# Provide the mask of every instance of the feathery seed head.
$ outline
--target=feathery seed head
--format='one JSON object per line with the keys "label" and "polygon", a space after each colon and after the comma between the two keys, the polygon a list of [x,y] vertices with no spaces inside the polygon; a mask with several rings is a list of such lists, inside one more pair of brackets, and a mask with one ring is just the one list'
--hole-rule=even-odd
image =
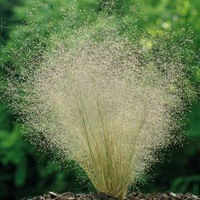
{"label": "feathery seed head", "polygon": [[[76,161],[87,173],[90,179],[98,191],[118,198],[123,199],[130,184],[137,181],[140,177],[156,159],[157,152],[169,145],[173,136],[170,132],[177,128],[176,115],[183,105],[183,95],[187,93],[185,87],[188,83],[185,78],[185,65],[180,62],[181,57],[176,46],[170,50],[164,48],[170,43],[162,44],[153,38],[143,38],[139,35],[132,35],[132,41],[125,35],[120,35],[116,27],[109,28],[105,19],[99,26],[88,26],[79,29],[70,37],[60,40],[52,37],[52,46],[41,55],[42,59],[33,61],[25,68],[21,68],[18,76],[10,74],[12,78],[7,80],[7,93],[13,95],[10,104],[21,117],[29,130],[30,140],[46,148],[58,149],[63,158]],[[177,54],[170,57],[171,51]],[[44,146],[42,140],[46,141]]]}

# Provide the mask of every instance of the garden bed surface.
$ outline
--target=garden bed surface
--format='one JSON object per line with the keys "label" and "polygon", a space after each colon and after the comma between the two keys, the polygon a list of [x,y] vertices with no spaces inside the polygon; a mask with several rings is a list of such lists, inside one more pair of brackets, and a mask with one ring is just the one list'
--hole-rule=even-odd
{"label": "garden bed surface", "polygon": [[[91,193],[87,194],[76,194],[69,192],[67,192],[60,194],[52,192],[47,193],[49,194],[45,194],[41,196],[37,196],[31,199],[24,198],[21,200],[115,200],[115,199],[102,194]],[[166,192],[162,193],[147,194],[137,193],[133,193],[129,194],[126,198],[126,200],[200,200],[200,196],[197,196],[189,193],[183,194],[177,194],[170,192]]]}

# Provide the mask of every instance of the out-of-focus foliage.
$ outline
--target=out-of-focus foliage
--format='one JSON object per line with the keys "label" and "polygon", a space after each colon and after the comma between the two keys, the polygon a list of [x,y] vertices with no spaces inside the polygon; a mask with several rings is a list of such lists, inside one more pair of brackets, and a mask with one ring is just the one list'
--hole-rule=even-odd
{"label": "out-of-focus foliage", "polygon": [[[194,44],[187,47],[195,50],[198,56],[200,47],[200,7],[199,0],[123,0],[80,0],[76,1],[72,0],[65,1],[61,0],[42,0],[36,5],[36,0],[0,0],[0,62],[10,67],[10,60],[15,58],[10,58],[6,52],[11,48],[19,48],[23,46],[31,47],[32,51],[30,55],[34,57],[35,53],[39,53],[33,48],[39,44],[45,47],[52,32],[61,32],[65,31],[67,36],[69,30],[75,29],[87,23],[93,23],[101,12],[106,12],[117,17],[120,23],[121,16],[126,17],[126,23],[132,23],[135,19],[134,15],[140,16],[136,24],[139,28],[147,30],[151,34],[155,35],[168,31],[173,27],[176,35],[181,35],[189,29],[192,30],[195,40]],[[23,196],[41,194],[50,190],[61,192],[69,191],[76,192],[82,191],[87,192],[87,188],[78,184],[75,177],[76,171],[66,171],[66,169],[61,170],[57,164],[47,162],[51,156],[44,155],[34,150],[30,144],[21,137],[21,130],[20,126],[16,126],[15,117],[6,109],[1,104],[0,109],[0,199],[19,199]],[[200,182],[199,178],[200,172],[200,147],[199,143],[200,139],[200,102],[198,101],[192,105],[192,110],[184,121],[186,121],[185,132],[187,136],[183,147],[167,151],[164,162],[155,166],[153,170],[155,177],[153,181],[149,180],[146,185],[138,189],[148,192],[170,190],[174,192],[192,192],[195,194],[200,194],[199,188]],[[192,70],[194,75],[192,78],[193,83],[198,87],[200,80],[200,68],[197,70]],[[197,64],[191,62],[191,67]],[[89,11],[90,16],[86,15]],[[123,26],[124,29],[129,27]]]}
{"label": "out-of-focus foliage", "polygon": [[21,1],[22,0],[0,0],[0,46],[4,44],[8,36],[9,29],[9,25],[11,24],[15,24],[16,23],[16,19],[13,16],[13,10],[14,6],[19,5]]}
{"label": "out-of-focus foliage", "polygon": [[32,148],[30,144],[22,138],[22,134],[20,126],[17,126],[12,123],[13,117],[1,104],[0,109],[0,151],[0,169],[1,173],[0,178],[0,186],[1,184],[0,197],[2,199],[19,199],[26,195],[34,195],[39,194],[43,191],[47,192],[53,188],[60,192],[65,191],[67,187],[69,191],[81,191],[81,188],[75,177],[77,172],[68,170],[61,170],[61,167],[57,164],[49,162],[51,154],[48,157],[39,152]]}
{"label": "out-of-focus foliage", "polygon": [[174,180],[172,185],[171,188],[176,191],[179,191],[180,193],[184,193],[189,190],[190,191],[194,194],[199,194],[200,192],[200,186],[199,184],[200,180],[200,176],[198,175],[192,175],[194,176],[190,175],[192,176],[178,177]]}
{"label": "out-of-focus foliage", "polygon": [[198,0],[177,0],[173,1],[165,0],[150,0],[144,1],[145,0],[141,1],[140,0],[139,7],[142,14],[142,18],[143,22],[141,20],[140,25],[143,27],[153,33],[155,29],[154,30],[155,26],[161,27],[160,28],[160,29],[164,30],[168,29],[173,26],[175,26],[177,32],[181,32],[191,27],[194,33],[194,34],[197,39],[195,43],[196,46],[199,46],[200,36],[199,32],[200,28],[200,17],[199,19],[200,12],[200,5]]}

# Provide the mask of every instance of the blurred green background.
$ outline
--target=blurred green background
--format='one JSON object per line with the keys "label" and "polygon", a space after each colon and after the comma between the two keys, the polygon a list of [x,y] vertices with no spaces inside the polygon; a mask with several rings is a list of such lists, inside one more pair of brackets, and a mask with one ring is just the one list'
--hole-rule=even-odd
{"label": "blurred green background", "polygon": [[[23,36],[25,41],[41,43],[50,36],[51,32],[59,32],[63,27],[71,25],[70,21],[76,19],[77,23],[70,27],[72,29],[79,27],[87,19],[88,23],[94,22],[98,15],[102,12],[106,12],[119,18],[119,22],[122,17],[127,16],[127,21],[131,21],[138,17],[136,24],[139,29],[144,29],[151,34],[167,32],[172,26],[177,35],[180,35],[189,29],[193,31],[194,43],[184,48],[190,48],[194,50],[196,55],[199,56],[200,42],[200,5],[199,0],[137,0],[79,0],[76,5],[73,5],[73,0],[41,0],[39,4],[36,0],[0,0],[0,57],[1,65],[11,65],[10,59],[5,52],[11,47],[20,48]],[[93,190],[87,180],[81,181],[78,179],[80,171],[74,169],[70,170],[58,164],[51,162],[51,152],[47,155],[33,148],[31,144],[22,137],[22,132],[19,124],[18,126],[14,115],[2,102],[0,105],[0,199],[20,199],[25,196],[32,197],[50,191],[54,191],[60,193],[68,191],[75,192],[87,192]],[[189,192],[200,196],[200,101],[199,100],[193,102],[191,112],[186,113],[184,132],[186,138],[182,147],[173,148],[165,152],[163,162],[154,166],[150,173],[154,178],[145,177],[148,183],[140,186],[134,186],[133,188],[145,193],[168,191],[185,193]],[[200,68],[197,70],[193,70],[193,76],[191,80],[194,85],[198,89],[200,81]],[[194,60],[188,65],[193,69],[193,65],[198,66],[200,61]],[[75,6],[73,14],[69,11],[69,6]],[[89,20],[86,13],[90,13],[90,18]],[[80,8],[86,12],[79,12]],[[37,31],[34,30],[37,25]],[[0,71],[2,75],[4,72]]]}

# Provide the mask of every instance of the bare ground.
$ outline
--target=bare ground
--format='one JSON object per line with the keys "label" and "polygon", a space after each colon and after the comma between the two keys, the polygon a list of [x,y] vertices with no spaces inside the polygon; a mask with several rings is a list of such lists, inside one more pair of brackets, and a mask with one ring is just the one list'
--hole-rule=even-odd
{"label": "bare ground", "polygon": [[[60,194],[52,192],[47,193],[49,194],[45,194],[43,195],[34,197],[31,199],[24,198],[21,200],[115,200],[114,198],[106,196],[107,195],[93,193],[85,194],[76,194],[69,192],[67,192]],[[165,192],[163,193],[148,194],[136,193],[132,193],[126,197],[126,200],[200,200],[200,196],[197,196],[189,193],[183,194],[177,194],[170,192]]]}

